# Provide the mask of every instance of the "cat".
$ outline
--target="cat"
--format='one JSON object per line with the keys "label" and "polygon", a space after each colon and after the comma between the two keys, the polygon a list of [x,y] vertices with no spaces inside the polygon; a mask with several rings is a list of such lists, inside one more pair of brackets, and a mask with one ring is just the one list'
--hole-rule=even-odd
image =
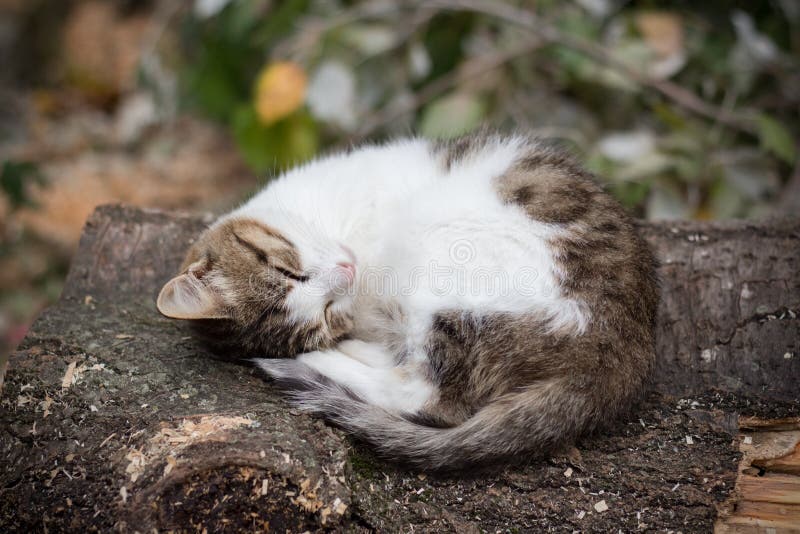
{"label": "cat", "polygon": [[623,208],[595,182],[590,174],[564,153],[521,135],[478,134],[441,142],[415,138],[368,146],[318,159],[282,174],[242,206],[223,216],[201,234],[189,251],[181,273],[163,286],[156,305],[165,316],[190,320],[236,355],[256,355],[255,363],[286,390],[293,405],[322,416],[373,445],[382,455],[425,470],[457,469],[504,459],[540,456],[557,450],[627,411],[639,397],[655,364],[654,333],[658,294],[654,257]]}

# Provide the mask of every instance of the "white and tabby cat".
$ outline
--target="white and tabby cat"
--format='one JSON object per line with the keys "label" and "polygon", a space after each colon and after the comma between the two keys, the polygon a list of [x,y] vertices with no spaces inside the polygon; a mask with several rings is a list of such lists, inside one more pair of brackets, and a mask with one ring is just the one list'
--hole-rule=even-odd
{"label": "white and tabby cat", "polygon": [[256,355],[256,363],[288,391],[293,404],[325,417],[371,443],[383,454],[428,469],[455,468],[525,453],[543,455],[612,419],[636,400],[654,364],[654,326],[658,296],[653,257],[622,208],[595,184],[590,175],[563,154],[521,136],[477,135],[442,143],[413,139],[362,148],[318,160],[287,172],[241,207],[224,216],[202,234],[189,252],[182,273],[167,283],[158,298],[158,310],[170,317],[195,320],[198,328],[237,355]]}

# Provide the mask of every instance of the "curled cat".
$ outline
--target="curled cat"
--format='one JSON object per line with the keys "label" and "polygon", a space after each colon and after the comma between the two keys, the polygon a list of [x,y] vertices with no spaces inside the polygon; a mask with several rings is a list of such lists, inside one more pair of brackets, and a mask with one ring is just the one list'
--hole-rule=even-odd
{"label": "curled cat", "polygon": [[409,138],[326,157],[286,172],[241,207],[217,220],[190,248],[181,274],[166,283],[158,298],[158,310],[170,317],[192,320],[234,354],[256,356],[254,362],[286,390],[294,405],[320,415],[372,444],[381,454],[426,469],[450,469],[522,455],[540,456],[570,443],[629,409],[641,393],[655,362],[654,332],[658,293],[653,256],[622,207],[596,184],[589,173],[560,152],[522,136],[474,135],[443,142]]}

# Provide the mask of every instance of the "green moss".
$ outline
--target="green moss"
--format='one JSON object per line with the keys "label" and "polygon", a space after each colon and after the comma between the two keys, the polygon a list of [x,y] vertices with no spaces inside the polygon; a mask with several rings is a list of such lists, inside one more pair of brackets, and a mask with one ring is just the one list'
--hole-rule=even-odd
{"label": "green moss", "polygon": [[350,451],[349,460],[354,474],[359,477],[371,479],[376,478],[380,472],[380,467],[378,461],[370,452],[361,450],[354,448]]}

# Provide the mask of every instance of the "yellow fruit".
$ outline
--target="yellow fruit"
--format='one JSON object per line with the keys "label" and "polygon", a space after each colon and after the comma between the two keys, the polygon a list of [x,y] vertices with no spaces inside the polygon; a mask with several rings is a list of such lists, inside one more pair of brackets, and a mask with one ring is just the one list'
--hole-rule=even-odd
{"label": "yellow fruit", "polygon": [[291,62],[276,62],[268,65],[263,69],[257,78],[254,99],[254,104],[259,120],[267,126],[291,114],[303,104],[305,97],[307,85],[307,76],[300,66]]}

